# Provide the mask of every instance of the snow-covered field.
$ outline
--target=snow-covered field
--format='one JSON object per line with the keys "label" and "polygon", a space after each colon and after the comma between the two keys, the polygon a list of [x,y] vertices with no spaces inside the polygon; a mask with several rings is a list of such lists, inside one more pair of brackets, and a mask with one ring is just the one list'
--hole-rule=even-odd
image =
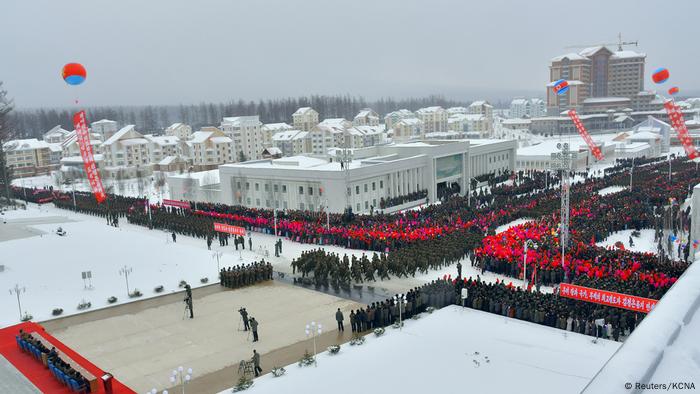
{"label": "snow-covered field", "polygon": [[598,193],[601,196],[605,196],[609,194],[617,193],[627,189],[627,187],[619,186],[610,186],[599,190]]}
{"label": "snow-covered field", "polygon": [[605,247],[612,246],[618,241],[622,242],[625,248],[637,252],[646,252],[657,253],[656,243],[654,241],[654,229],[641,229],[639,238],[632,237],[635,246],[630,246],[629,240],[631,235],[634,230],[623,230],[614,233],[601,242],[596,245]]}
{"label": "snow-covered field", "polygon": [[[287,373],[278,379],[269,374],[257,379],[249,391],[253,394],[278,393],[354,393],[364,391],[375,393],[450,393],[454,392],[475,393],[578,393],[619,347],[619,343],[606,340],[593,343],[590,337],[470,309],[451,306],[424,316],[417,321],[409,320],[401,331],[388,327],[383,337],[367,334],[365,344],[358,346],[343,345],[339,354],[332,356],[325,352],[317,357],[318,367],[299,367],[295,364],[286,366]],[[263,357],[260,363],[265,367],[271,367]]]}

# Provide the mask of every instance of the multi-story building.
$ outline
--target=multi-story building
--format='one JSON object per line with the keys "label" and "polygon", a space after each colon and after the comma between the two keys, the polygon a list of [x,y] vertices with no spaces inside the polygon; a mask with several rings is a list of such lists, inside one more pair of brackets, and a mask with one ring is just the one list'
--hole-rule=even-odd
{"label": "multi-story building", "polygon": [[155,164],[159,164],[160,162],[168,157],[174,157],[182,155],[184,153],[182,148],[181,141],[178,137],[174,135],[159,136],[149,135],[144,136],[149,142],[150,163]]}
{"label": "multi-story building", "polygon": [[218,129],[213,127],[207,128],[193,133],[190,139],[185,142],[187,156],[191,159],[194,170],[210,170],[222,164],[234,162],[234,151],[233,140]]}
{"label": "multi-story building", "polygon": [[[62,158],[76,157],[80,158],[81,155],[75,131],[71,131],[67,137],[61,144],[62,154]],[[93,150],[93,154],[101,153],[101,134],[96,133],[91,131],[89,134],[90,138],[90,142],[92,146]]]}
{"label": "multi-story building", "polygon": [[280,149],[284,156],[294,156],[304,154],[308,154],[313,152],[311,133],[307,131],[294,130],[285,131],[274,134],[272,138],[273,142],[273,146]]}
{"label": "multi-story building", "polygon": [[396,142],[403,141],[408,141],[412,139],[420,139],[425,135],[424,124],[422,120],[417,118],[402,118],[392,126],[392,140]]}
{"label": "multi-story building", "polygon": [[262,131],[262,124],[259,119],[259,115],[251,116],[225,117],[221,124],[221,129],[227,136],[233,140],[234,150],[234,159],[241,161],[259,159],[261,153],[264,148],[264,137]]}
{"label": "multi-story building", "polygon": [[462,136],[467,136],[475,138],[483,138],[491,134],[491,130],[490,123],[485,115],[479,114],[463,114],[459,113],[450,116],[448,119],[448,127],[450,131],[462,133]]}
{"label": "multi-story building", "polygon": [[447,123],[448,117],[447,111],[443,108],[439,106],[434,106],[432,107],[422,108],[416,111],[416,115],[423,123],[423,130],[425,133],[440,132],[448,131]]}
{"label": "multi-story building", "polygon": [[139,171],[150,170],[150,162],[149,141],[140,133],[136,131],[134,125],[127,125],[118,131],[108,139],[101,145],[101,150],[103,154],[107,173],[113,176],[120,174],[127,176],[135,175]]}
{"label": "multi-story building", "polygon": [[385,143],[387,142],[387,133],[383,126],[376,125],[378,126],[356,126],[349,129],[346,134],[346,139],[347,143],[344,147],[354,149],[368,147]]}
{"label": "multi-story building", "polygon": [[43,135],[43,140],[51,144],[61,144],[71,132],[64,129],[59,125],[57,125]]}
{"label": "multi-story building", "polygon": [[521,98],[516,98],[510,103],[509,117],[514,118],[537,117],[544,116],[546,112],[545,104],[543,100],[536,98],[529,99]]}
{"label": "multi-story building", "polygon": [[[638,94],[644,90],[644,69],[646,54],[621,49],[614,51],[604,46],[597,46],[591,48],[587,48],[578,53],[572,53],[552,58],[550,66],[550,82],[547,86],[547,114],[555,115],[571,108],[577,109],[587,98],[618,97],[625,97],[633,100]],[[566,80],[571,88],[565,94],[557,95],[552,89],[554,82],[561,79]]]}
{"label": "multi-story building", "polygon": [[365,108],[358,113],[353,120],[353,125],[358,126],[379,126],[379,116],[376,112],[369,108]]}
{"label": "multi-story building", "polygon": [[457,114],[468,114],[469,112],[469,110],[465,107],[451,107],[446,110],[448,114],[448,116],[451,116]]}
{"label": "multi-story building", "polygon": [[[168,178],[172,198],[184,198],[188,195],[228,204],[239,204],[247,207],[256,208],[342,212],[349,205],[356,214],[380,210],[383,204],[385,212],[409,208],[430,201],[435,201],[449,189],[463,195],[469,191],[469,179],[483,174],[514,169],[517,143],[513,141],[481,140],[472,142],[467,140],[443,141],[432,140],[399,144],[381,145],[352,150],[352,160],[346,168],[336,156],[323,159],[304,156],[296,156],[242,163],[228,164],[219,167],[218,178],[221,184],[212,184],[206,187],[187,179],[206,176],[203,174],[189,174],[175,175]],[[386,206],[383,202],[392,198],[414,196],[400,205]],[[205,196],[207,190],[218,190],[219,194]]]}
{"label": "multi-story building", "polygon": [[314,129],[319,123],[319,113],[310,107],[302,107],[297,110],[292,116],[294,129],[305,131],[310,131]]}
{"label": "multi-story building", "polygon": [[192,133],[192,129],[189,125],[182,123],[174,123],[165,129],[165,135],[169,136],[173,136],[177,137],[181,141],[185,141],[189,139]]}
{"label": "multi-story building", "polygon": [[266,148],[272,147],[272,137],[276,132],[292,130],[295,129],[290,125],[286,123],[269,123],[263,125],[261,129],[262,133],[263,142],[263,146]]}
{"label": "multi-story building", "polygon": [[115,134],[119,129],[116,121],[104,119],[91,123],[91,132],[99,135],[101,140],[105,141]]}
{"label": "multi-story building", "polygon": [[384,118],[386,130],[393,130],[396,123],[403,119],[410,118],[415,118],[416,116],[414,113],[406,109],[402,109],[388,113]]}
{"label": "multi-story building", "polygon": [[52,169],[50,144],[45,141],[34,138],[35,139],[29,139],[11,140],[3,144],[3,149],[7,164],[11,171],[13,176],[18,178],[49,174]]}
{"label": "multi-story building", "polygon": [[328,148],[337,147],[343,147],[347,130],[352,126],[353,123],[343,118],[328,118],[319,123],[315,130],[321,131],[326,135],[322,138],[326,140],[330,134],[332,141],[324,150],[324,154]]}

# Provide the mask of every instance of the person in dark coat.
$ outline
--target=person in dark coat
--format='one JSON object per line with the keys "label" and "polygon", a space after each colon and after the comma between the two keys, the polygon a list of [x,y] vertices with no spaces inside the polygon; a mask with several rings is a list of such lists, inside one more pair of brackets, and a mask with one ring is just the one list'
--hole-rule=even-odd
{"label": "person in dark coat", "polygon": [[252,360],[254,365],[255,376],[258,377],[260,372],[262,372],[262,368],[260,366],[260,357],[259,352],[258,354],[254,348],[253,352],[253,356]]}
{"label": "person in dark coat", "polygon": [[344,332],[344,326],[343,322],[344,318],[343,314],[340,309],[339,307],[335,315],[336,320],[338,324],[338,331],[340,332]]}
{"label": "person in dark coat", "polygon": [[253,251],[252,250],[252,238],[250,235],[248,240],[249,246],[249,250]]}
{"label": "person in dark coat", "polygon": [[193,304],[191,288],[189,284],[186,284],[185,287],[186,294],[186,298],[185,301],[190,312],[190,318],[193,319]]}
{"label": "person in dark coat", "polygon": [[458,262],[457,264],[458,278],[461,278],[462,274],[462,266],[461,262]]}
{"label": "person in dark coat", "polygon": [[175,244],[176,241],[176,233],[174,232],[172,232],[172,239]]}
{"label": "person in dark coat", "polygon": [[357,332],[357,318],[355,313],[354,310],[351,310],[350,317],[351,324],[351,328],[352,332]]}
{"label": "person in dark coat", "polygon": [[248,331],[249,327],[249,324],[248,313],[245,308],[240,308],[239,311],[240,314],[244,324],[244,331]]}
{"label": "person in dark coat", "polygon": [[257,319],[256,321],[254,317],[251,317],[250,322],[250,327],[253,333],[253,342],[255,342],[259,341],[258,332],[258,324]]}

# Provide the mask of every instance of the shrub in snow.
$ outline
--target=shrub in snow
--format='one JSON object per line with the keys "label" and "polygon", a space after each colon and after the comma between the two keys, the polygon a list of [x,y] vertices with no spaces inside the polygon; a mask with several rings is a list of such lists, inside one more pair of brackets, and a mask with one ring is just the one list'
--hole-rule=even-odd
{"label": "shrub in snow", "polygon": [[339,353],[341,347],[339,346],[341,345],[332,345],[327,348],[328,353],[332,355],[335,355]]}
{"label": "shrub in snow", "polygon": [[301,359],[298,362],[299,367],[308,366],[314,364],[315,360],[313,356],[307,351],[309,350],[305,350],[305,352]]}
{"label": "shrub in snow", "polygon": [[384,334],[385,333],[385,329],[381,327],[374,329],[374,334],[378,337]]}
{"label": "shrub in snow", "polygon": [[34,317],[26,312],[25,313],[22,318],[21,321],[24,322],[30,321]]}
{"label": "shrub in snow", "polygon": [[116,302],[117,301],[117,297],[113,296],[112,296],[107,299],[109,300],[107,300],[109,304],[112,304]]}
{"label": "shrub in snow", "polygon": [[164,287],[161,285],[156,287],[155,286],[154,291],[156,293],[160,293],[164,291]]}
{"label": "shrub in snow", "polygon": [[77,308],[79,310],[83,310],[87,309],[91,307],[91,303],[90,302],[83,299],[79,304]]}
{"label": "shrub in snow", "polygon": [[285,374],[286,372],[285,368],[281,367],[274,367],[271,371],[274,377],[279,377]]}
{"label": "shrub in snow", "polygon": [[353,346],[360,346],[360,345],[364,344],[365,340],[364,336],[357,336],[353,338],[352,338],[349,343]]}
{"label": "shrub in snow", "polygon": [[142,296],[142,293],[137,289],[135,289],[131,294],[130,292],[129,297],[132,298],[137,298]]}
{"label": "shrub in snow", "polygon": [[204,284],[208,283],[209,280],[206,276],[205,278],[201,278],[200,281],[203,285]]}
{"label": "shrub in snow", "polygon": [[55,308],[54,310],[53,308],[52,315],[54,316],[58,316],[62,314],[63,313],[63,309],[61,308]]}
{"label": "shrub in snow", "polygon": [[426,311],[430,314],[434,312],[437,309],[433,307],[430,307],[426,308]]}
{"label": "shrub in snow", "polygon": [[254,384],[253,380],[248,377],[244,375],[242,376],[241,376],[238,382],[234,388],[233,387],[233,392],[238,392],[246,390],[252,386]]}

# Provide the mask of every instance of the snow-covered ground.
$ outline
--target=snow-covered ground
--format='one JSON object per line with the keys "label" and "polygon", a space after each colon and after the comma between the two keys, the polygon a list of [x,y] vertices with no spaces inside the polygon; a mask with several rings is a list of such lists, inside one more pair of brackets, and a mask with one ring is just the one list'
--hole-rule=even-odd
{"label": "snow-covered ground", "polygon": [[[601,340],[594,344],[590,337],[470,309],[451,306],[424,316],[417,321],[409,320],[401,331],[388,327],[384,336],[367,335],[365,344],[358,346],[343,345],[339,354],[332,356],[325,351],[317,357],[318,367],[299,367],[295,364],[284,367],[287,371],[284,376],[276,378],[269,374],[257,379],[248,392],[254,394],[277,393],[355,393],[359,390],[374,393],[449,393],[453,392],[478,393],[578,393],[620,346],[617,342]],[[263,357],[260,364],[271,368]]]}
{"label": "snow-covered ground", "polygon": [[[141,197],[147,194],[150,201],[156,203],[168,198],[170,196],[168,185],[165,181],[160,186],[157,181],[161,177],[166,177],[167,173],[158,172],[140,179],[135,178],[118,180],[111,178],[102,178],[104,188],[109,192],[128,197]],[[91,191],[90,185],[86,179],[78,179],[72,184],[67,185],[60,182],[59,176],[55,174],[15,179],[11,182],[14,186],[44,188],[52,187],[66,192],[74,191]]]}
{"label": "snow-covered ground", "polygon": [[622,242],[625,248],[637,252],[646,252],[657,253],[656,243],[654,241],[654,229],[641,229],[639,238],[632,237],[635,246],[630,246],[629,240],[634,230],[623,230],[614,233],[600,243],[599,241],[596,245],[605,247],[612,246],[618,241]]}
{"label": "snow-covered ground", "polygon": [[605,196],[611,194],[620,192],[626,189],[627,189],[627,187],[621,186],[610,186],[605,188],[601,189],[596,193],[601,196]]}
{"label": "snow-covered ground", "polygon": [[533,219],[527,218],[520,218],[500,226],[495,229],[495,233],[498,234],[507,230],[512,227],[516,227],[515,226],[533,221]]}

